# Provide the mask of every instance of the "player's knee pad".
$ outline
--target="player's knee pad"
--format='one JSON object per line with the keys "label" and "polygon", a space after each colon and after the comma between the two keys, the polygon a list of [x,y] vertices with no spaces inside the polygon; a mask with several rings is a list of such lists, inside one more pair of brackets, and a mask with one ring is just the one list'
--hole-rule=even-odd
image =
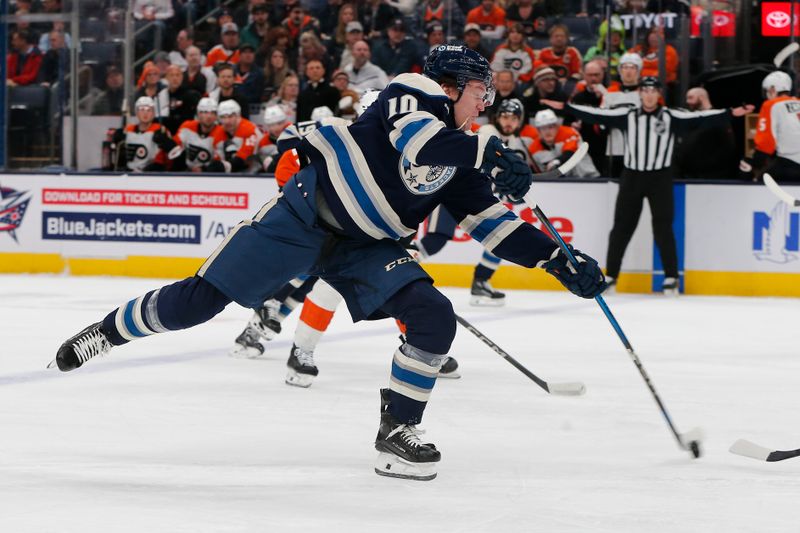
{"label": "player's knee pad", "polygon": [[393,296],[389,310],[394,317],[399,319],[406,327],[406,338],[408,343],[418,349],[435,354],[444,354],[448,353],[456,332],[455,314],[450,301],[427,280],[418,280],[404,287]]}
{"label": "player's knee pad", "polygon": [[434,255],[440,251],[450,239],[450,237],[444,234],[438,233],[429,233],[420,239],[419,244],[421,250],[426,256],[430,256]]}
{"label": "player's knee pad", "polygon": [[231,299],[202,277],[194,276],[164,287],[158,293],[157,311],[159,319],[164,328],[171,330],[184,329],[207,321],[224,309]]}

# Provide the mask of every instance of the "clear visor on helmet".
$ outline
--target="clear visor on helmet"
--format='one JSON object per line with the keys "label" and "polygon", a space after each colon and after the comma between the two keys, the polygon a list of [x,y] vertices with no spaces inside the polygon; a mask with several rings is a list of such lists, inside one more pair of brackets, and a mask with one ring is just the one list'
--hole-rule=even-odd
{"label": "clear visor on helmet", "polygon": [[496,89],[494,84],[489,84],[486,89],[486,93],[484,94],[483,101],[486,107],[492,106],[494,102],[496,93]]}

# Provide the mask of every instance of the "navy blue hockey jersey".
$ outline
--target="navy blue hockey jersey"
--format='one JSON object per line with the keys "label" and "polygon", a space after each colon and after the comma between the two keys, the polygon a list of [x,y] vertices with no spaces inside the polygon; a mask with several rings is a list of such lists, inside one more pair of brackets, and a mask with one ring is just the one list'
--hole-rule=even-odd
{"label": "navy blue hockey jersey", "polygon": [[488,138],[458,130],[451,115],[452,103],[438,84],[420,74],[402,74],[395,78],[356,122],[349,126],[329,126],[320,128],[305,137],[297,150],[308,158],[317,172],[319,186],[334,216],[348,234],[358,237],[377,239],[397,239],[414,233],[421,222],[440,204],[444,205],[464,229],[490,252],[519,264],[534,266],[538,260],[549,258],[556,246],[547,236],[519,219],[493,195],[490,180],[478,171]]}

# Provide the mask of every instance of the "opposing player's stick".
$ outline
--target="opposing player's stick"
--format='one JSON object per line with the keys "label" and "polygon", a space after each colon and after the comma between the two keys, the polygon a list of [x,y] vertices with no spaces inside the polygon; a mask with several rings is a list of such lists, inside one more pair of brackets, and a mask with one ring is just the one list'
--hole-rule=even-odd
{"label": "opposing player's stick", "polygon": [[775,462],[800,456],[800,449],[786,451],[772,450],[759,445],[744,439],[739,439],[728,449],[731,453],[768,462]]}
{"label": "opposing player's stick", "polygon": [[763,182],[771,192],[781,200],[790,206],[795,207],[800,206],[800,200],[794,197],[786,191],[767,173],[763,174]]}
{"label": "opposing player's stick", "polygon": [[[626,349],[651,393],[667,423],[680,448],[690,452],[695,459],[701,455],[700,446],[701,433],[698,428],[684,434],[679,433],[666,409],[649,376],[626,336],[602,296],[598,295],[595,299]],[[578,268],[579,264],[571,250],[546,216],[538,206],[530,191],[524,197],[525,201],[556,241],[559,247],[569,260],[573,267]],[[586,154],[588,150],[588,143],[584,142],[570,159],[560,166],[557,171],[562,176],[567,174]]]}
{"label": "opposing player's stick", "polygon": [[779,69],[788,57],[797,52],[800,47],[800,43],[796,42],[792,42],[779,51],[774,58],[773,62],[775,67]]}
{"label": "opposing player's stick", "polygon": [[586,390],[585,384],[578,382],[550,383],[540,378],[528,370],[528,369],[462,317],[456,314],[456,320],[460,324],[521,372],[533,381],[544,390],[549,393],[554,395],[575,396],[583,395]]}

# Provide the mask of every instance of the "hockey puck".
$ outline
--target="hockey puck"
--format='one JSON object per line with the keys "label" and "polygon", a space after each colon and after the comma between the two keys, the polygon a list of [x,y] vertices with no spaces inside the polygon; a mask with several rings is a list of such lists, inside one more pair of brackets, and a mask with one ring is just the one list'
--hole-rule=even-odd
{"label": "hockey puck", "polygon": [[689,447],[692,454],[694,458],[699,458],[701,455],[700,445],[699,441],[695,440],[694,440],[689,443]]}

